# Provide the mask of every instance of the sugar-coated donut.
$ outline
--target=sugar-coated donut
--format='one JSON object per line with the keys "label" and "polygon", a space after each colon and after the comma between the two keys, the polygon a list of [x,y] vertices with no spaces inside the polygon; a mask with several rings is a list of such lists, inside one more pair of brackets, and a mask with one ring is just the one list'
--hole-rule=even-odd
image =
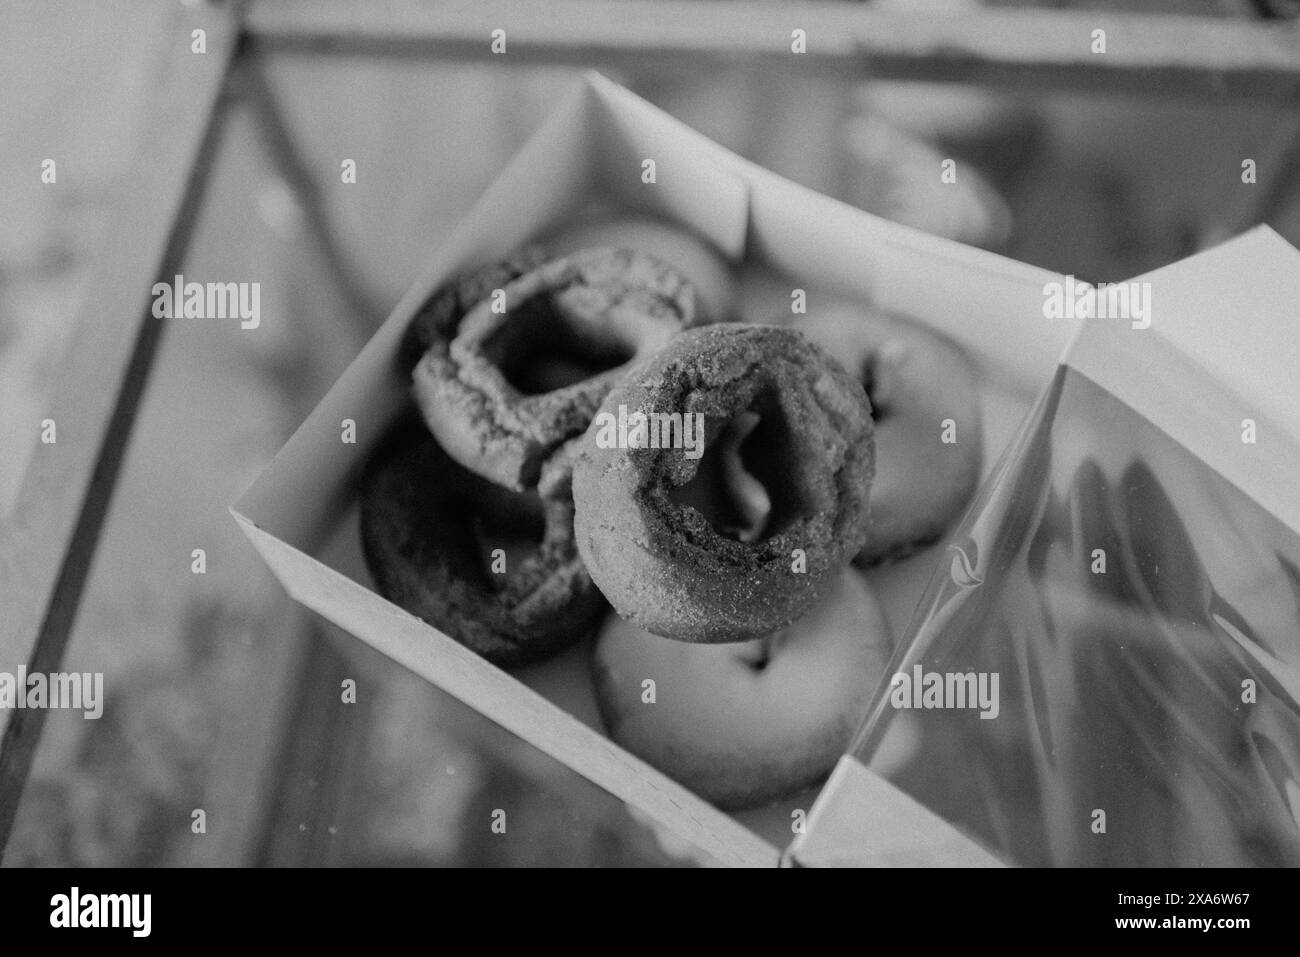
{"label": "sugar-coated donut", "polygon": [[545,250],[540,245],[529,245],[516,250],[503,259],[486,263],[459,273],[439,288],[420,309],[407,331],[401,352],[401,372],[407,375],[426,351],[435,343],[446,344],[454,337],[465,314],[478,303],[490,298],[494,290],[503,288],[516,279],[544,263],[548,258]]}
{"label": "sugar-coated donut", "polygon": [[721,808],[731,810],[759,806],[822,781],[849,746],[885,670],[892,650],[888,627],[877,602],[857,572],[848,567],[835,576],[826,594],[798,622],[769,636],[749,642],[711,645],[691,644],[657,637],[612,614],[605,622],[593,654],[593,674],[601,716],[613,740]]}
{"label": "sugar-coated donut", "polygon": [[545,462],[567,441],[583,433],[605,395],[629,365],[652,354],[695,320],[695,295],[688,283],[660,261],[635,251],[589,248],[542,264],[518,275],[467,310],[451,335],[435,336],[413,371],[413,392],[430,430],[448,454],[468,469],[516,491],[536,487]]}
{"label": "sugar-coated donut", "polygon": [[563,255],[583,248],[600,246],[638,251],[648,254],[665,263],[686,279],[693,286],[699,297],[699,311],[709,322],[730,321],[736,314],[738,293],[736,271],[713,246],[682,228],[654,218],[638,216],[624,216],[578,225],[567,229],[546,240],[546,248],[554,255]]}
{"label": "sugar-coated donut", "polygon": [[[686,331],[652,359],[632,369],[610,393],[578,446],[572,480],[578,548],[598,586],[619,613],[654,634],[685,641],[728,642],[763,636],[798,618],[866,539],[873,453],[871,412],[861,383],[798,331],[772,326],[722,324]],[[689,428],[703,418],[704,448],[689,448]],[[641,415],[652,427],[637,430]],[[675,441],[670,416],[678,415]]]}
{"label": "sugar-coated donut", "polygon": [[572,539],[572,503],[504,489],[472,473],[450,460],[419,422],[400,428],[375,452],[362,482],[360,521],[364,557],[381,594],[496,664],[507,667],[535,662],[594,632],[607,606],[584,568]]}
{"label": "sugar-coated donut", "polygon": [[978,484],[982,457],[982,422],[975,370],[958,345],[917,323],[867,307],[838,303],[818,309],[811,302],[807,316],[796,316],[790,322],[833,355],[862,380],[870,398],[875,425],[876,467],[870,493],[870,529],[856,561],[863,566],[898,558],[939,539],[966,509]]}

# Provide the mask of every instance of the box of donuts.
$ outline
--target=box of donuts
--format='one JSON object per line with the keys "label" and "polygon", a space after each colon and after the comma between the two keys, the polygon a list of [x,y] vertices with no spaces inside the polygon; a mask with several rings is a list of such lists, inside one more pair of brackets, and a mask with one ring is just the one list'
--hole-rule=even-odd
{"label": "box of donuts", "polygon": [[[1186,867],[1297,866],[1300,862],[1300,402],[1300,253],[1264,226],[1229,242],[1126,284],[1130,309],[1099,309],[1084,323],[1028,419],[954,533],[863,724],[789,852],[788,860],[807,865],[986,861],[1029,866]],[[909,831],[889,831],[875,809],[901,801],[916,811]]]}
{"label": "box of donuts", "polygon": [[[732,154],[599,74],[587,74],[481,197],[372,339],[231,512],[293,598],[622,800],[639,819],[705,864],[777,866],[795,838],[812,840],[823,787],[845,788],[841,761],[883,698],[921,601],[935,602],[933,572],[949,568],[948,537],[966,514],[988,515],[988,478],[1016,440],[1079,321],[1044,315],[1044,289],[1063,277],[883,220],[794,184]],[[861,812],[887,835],[893,859],[998,862],[1004,857],[983,832],[866,762],[859,770],[879,791]],[[982,575],[989,557],[966,551]]]}

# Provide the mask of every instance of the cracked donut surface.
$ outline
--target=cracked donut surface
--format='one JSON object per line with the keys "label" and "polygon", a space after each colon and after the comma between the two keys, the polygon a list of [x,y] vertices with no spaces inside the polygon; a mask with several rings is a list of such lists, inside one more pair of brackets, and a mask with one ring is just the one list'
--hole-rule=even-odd
{"label": "cracked donut surface", "polygon": [[[774,326],[723,324],[686,331],[660,353],[634,369],[607,395],[600,411],[609,415],[702,415],[705,433],[703,454],[695,457],[687,447],[622,447],[598,441],[597,420],[580,441],[573,470],[576,538],[580,552],[599,588],[621,615],[658,636],[698,642],[741,641],[765,635],[798,619],[866,539],[874,450],[870,408],[861,382],[799,332]],[[708,503],[722,498],[731,512]]]}
{"label": "cracked donut surface", "polygon": [[518,490],[538,486],[547,461],[569,441],[583,433],[606,394],[630,365],[651,355],[696,320],[695,293],[685,279],[659,261],[636,251],[595,247],[516,271],[523,263],[509,264],[495,275],[509,281],[486,292],[453,323],[443,323],[413,371],[413,393],[430,430],[444,449],[462,465],[501,485]]}

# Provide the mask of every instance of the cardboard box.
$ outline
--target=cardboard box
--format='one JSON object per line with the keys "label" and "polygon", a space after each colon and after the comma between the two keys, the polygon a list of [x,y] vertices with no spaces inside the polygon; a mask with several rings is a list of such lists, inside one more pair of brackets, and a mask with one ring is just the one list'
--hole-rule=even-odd
{"label": "cardboard box", "polygon": [[[1043,289],[1056,275],[892,224],[790,183],[730,153],[598,74],[588,74],[565,104],[544,124],[447,240],[380,330],[231,512],[292,597],[614,794],[648,819],[696,845],[720,864],[774,866],[792,835],[793,812],[811,807],[813,793],[753,814],[727,815],[617,746],[600,732],[581,650],[512,676],[372,592],[358,551],[354,483],[376,440],[407,401],[409,384],[394,362],[404,330],[430,294],[459,269],[507,252],[569,219],[597,198],[680,222],[711,242],[731,260],[762,263],[792,278],[769,307],[788,311],[791,287],[863,298],[937,328],[963,344],[985,372],[985,467],[992,465],[1053,369],[1076,324],[1043,317]],[[880,573],[878,591],[897,633],[905,628],[933,560],[924,556]],[[902,819],[924,811],[901,801],[880,809],[880,818]],[[344,419],[355,421],[356,445],[339,441]],[[642,161],[656,162],[656,183],[642,183]]]}

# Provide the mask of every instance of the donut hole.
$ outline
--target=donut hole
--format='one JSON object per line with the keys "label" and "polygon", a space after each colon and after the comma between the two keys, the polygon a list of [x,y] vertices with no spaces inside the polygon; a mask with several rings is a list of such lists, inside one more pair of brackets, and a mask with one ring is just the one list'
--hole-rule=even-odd
{"label": "donut hole", "polygon": [[859,378],[869,399],[871,410],[871,417],[873,421],[878,421],[889,413],[881,397],[881,358],[879,353],[872,353],[863,360]]}
{"label": "donut hole", "polygon": [[753,675],[760,675],[764,673],[772,662],[778,645],[783,639],[783,632],[775,632],[761,638],[735,644],[736,650],[735,654],[737,662],[742,665]]}
{"label": "donut hole", "polygon": [[522,395],[539,395],[579,383],[624,364],[635,355],[634,345],[607,331],[585,328],[558,308],[550,295],[536,297],[521,307],[524,311],[505,322],[482,345],[484,356],[498,368],[508,383]]}
{"label": "donut hole", "polygon": [[891,338],[881,343],[862,360],[859,377],[870,402],[872,420],[878,422],[890,417],[897,409],[906,405],[919,372],[914,368],[909,369],[913,362],[913,348],[902,338]]}
{"label": "donut hole", "polygon": [[699,512],[719,534],[745,543],[779,534],[808,513],[811,500],[800,481],[802,449],[774,392],[761,394],[744,410],[731,417],[716,433],[712,429],[695,473],[685,484],[669,490],[669,498],[674,504],[688,506]]}
{"label": "donut hole", "polygon": [[785,414],[776,391],[759,395],[750,410],[759,416],[759,422],[740,447],[741,460],[746,470],[764,486],[770,499],[770,512],[764,534],[768,536],[779,534],[815,510],[812,497],[803,481],[809,465],[808,455],[820,454],[821,450],[807,448]]}

